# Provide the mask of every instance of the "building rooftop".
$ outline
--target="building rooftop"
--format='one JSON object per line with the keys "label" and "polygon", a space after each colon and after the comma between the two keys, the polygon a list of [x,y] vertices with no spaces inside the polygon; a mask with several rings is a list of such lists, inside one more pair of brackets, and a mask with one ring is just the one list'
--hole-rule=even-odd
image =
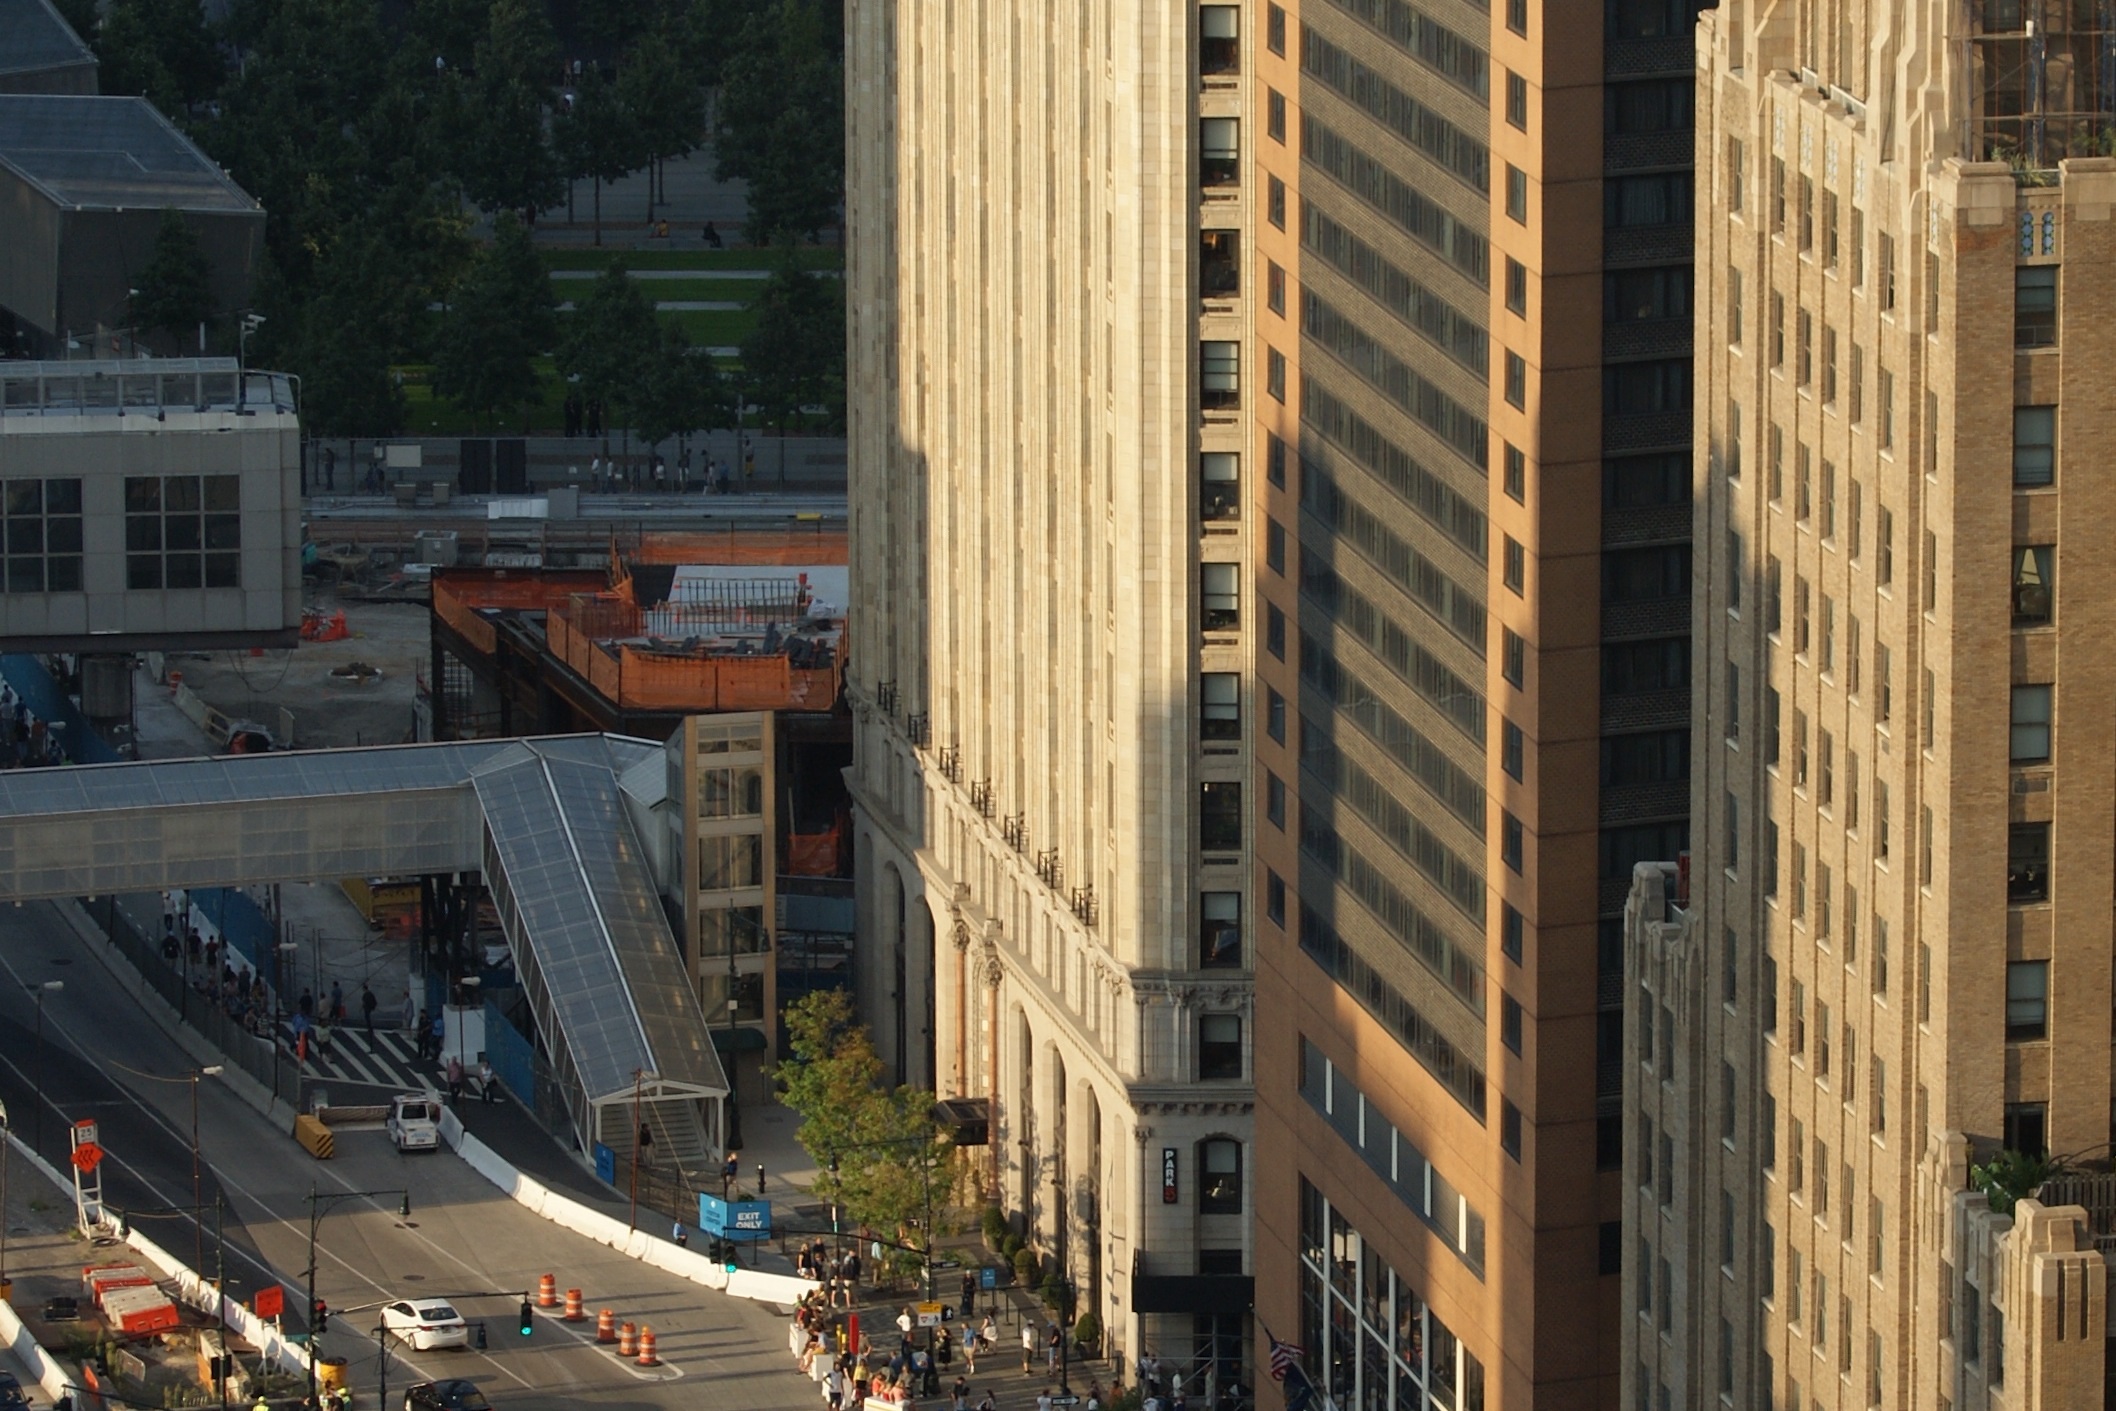
{"label": "building rooftop", "polygon": [[[0,93],[0,168],[14,173],[59,205],[71,209],[171,208],[193,212],[246,213],[261,211],[259,205],[144,98]],[[1,7],[20,0],[0,0]]]}
{"label": "building rooftop", "polygon": [[0,361],[0,418],[27,416],[70,416],[133,415],[151,417],[167,412],[252,411],[298,412],[294,381],[287,374],[241,368],[232,358],[144,358],[115,360]]}
{"label": "building rooftop", "polygon": [[489,653],[501,618],[522,618],[541,631],[544,649],[620,710],[691,713],[748,710],[830,711],[838,703],[843,688],[843,639],[849,583],[841,542],[819,542],[816,536],[759,533],[732,540],[726,536],[645,536],[635,548],[616,552],[608,574],[451,571],[433,575],[433,612],[467,641]]}
{"label": "building rooftop", "polygon": [[97,58],[48,0],[0,0],[0,78],[17,74],[61,69],[81,65],[96,66]]}

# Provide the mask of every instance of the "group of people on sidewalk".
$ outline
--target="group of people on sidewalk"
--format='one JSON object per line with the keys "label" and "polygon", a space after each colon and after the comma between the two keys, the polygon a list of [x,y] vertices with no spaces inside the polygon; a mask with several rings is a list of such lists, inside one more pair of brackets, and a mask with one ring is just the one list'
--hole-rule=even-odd
{"label": "group of people on sidewalk", "polygon": [[732,466],[709,453],[701,453],[695,473],[689,446],[680,448],[673,467],[666,456],[656,454],[593,456],[589,468],[589,491],[604,494],[647,492],[725,494],[749,490],[754,484],[756,455],[745,437],[739,477]]}

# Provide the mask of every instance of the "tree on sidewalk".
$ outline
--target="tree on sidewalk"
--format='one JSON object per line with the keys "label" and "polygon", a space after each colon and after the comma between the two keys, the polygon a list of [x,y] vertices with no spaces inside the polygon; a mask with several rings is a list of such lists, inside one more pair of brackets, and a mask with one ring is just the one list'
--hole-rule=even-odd
{"label": "tree on sidewalk", "polygon": [[936,1212],[948,1204],[950,1147],[932,1116],[936,1098],[930,1090],[884,1085],[882,1063],[864,1026],[856,1020],[849,993],[817,990],[789,1006],[781,1013],[791,1054],[775,1071],[785,1105],[804,1118],[798,1137],[821,1173],[815,1194],[840,1205],[849,1222],[930,1251],[934,1231],[923,1228],[929,1189]]}
{"label": "tree on sidewalk", "polygon": [[670,323],[662,326],[660,343],[648,360],[632,405],[632,425],[647,446],[654,446],[671,436],[686,438],[693,432],[729,425],[733,406],[732,390],[708,349],[693,344],[681,329]]}
{"label": "tree on sidewalk", "polygon": [[199,325],[213,323],[216,310],[210,286],[211,265],[195,233],[175,209],[164,209],[153,250],[146,265],[133,277],[133,290],[128,302],[129,317],[140,330],[165,333],[180,342],[193,336]]}
{"label": "tree on sidewalk", "polygon": [[[642,152],[649,170],[647,219],[653,219],[660,168],[671,157],[681,157],[696,148],[704,134],[706,93],[682,57],[677,35],[668,27],[635,43],[620,71],[617,87],[622,105],[636,123]],[[667,198],[664,189],[658,199]]]}
{"label": "tree on sidewalk", "polygon": [[473,415],[481,425],[489,418],[518,411],[536,402],[540,381],[535,359],[552,348],[557,328],[554,298],[548,273],[530,242],[528,231],[510,212],[498,216],[493,243],[483,249],[442,318],[435,349],[434,387]]}
{"label": "tree on sidewalk", "polygon": [[602,244],[600,197],[602,183],[619,180],[646,163],[645,140],[620,88],[603,77],[599,68],[591,64],[584,70],[571,107],[562,113],[556,126],[557,147],[565,174],[570,178],[588,177],[594,181],[594,244]]}
{"label": "tree on sidewalk", "polygon": [[781,246],[772,271],[753,306],[758,322],[741,345],[745,396],[759,408],[760,420],[784,433],[789,423],[811,406],[823,406],[826,423],[841,421],[844,401],[845,318],[843,282],[800,269],[791,244]]}

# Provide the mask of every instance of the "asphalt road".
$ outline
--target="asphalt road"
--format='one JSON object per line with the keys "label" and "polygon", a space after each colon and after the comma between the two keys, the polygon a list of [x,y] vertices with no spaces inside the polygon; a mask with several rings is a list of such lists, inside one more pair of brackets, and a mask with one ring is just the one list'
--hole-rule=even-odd
{"label": "asphalt road", "polygon": [[[228,1284],[241,1297],[274,1277],[286,1285],[289,1315],[304,1306],[311,1191],[323,1197],[315,1288],[333,1311],[321,1350],[347,1359],[358,1406],[372,1407],[382,1363],[373,1334],[375,1305],[400,1296],[447,1296],[469,1318],[487,1322],[488,1351],[390,1352],[386,1367],[392,1408],[412,1380],[468,1376],[501,1408],[691,1408],[766,1411],[819,1405],[815,1385],[792,1370],[781,1311],[723,1296],[646,1267],[543,1221],[504,1197],[452,1154],[399,1156],[380,1130],[338,1132],[335,1160],[318,1163],[212,1077],[197,1089],[204,1204],[225,1194]],[[104,969],[123,962],[80,938],[53,906],[0,907],[0,1090],[17,1135],[32,1139],[39,1092],[44,1104],[42,1152],[62,1165],[69,1122],[91,1116],[101,1126],[106,1205],[136,1211],[192,1204],[190,1059]],[[602,1306],[655,1330],[664,1366],[647,1370],[619,1360],[593,1342],[593,1313]],[[540,1310],[530,1338],[517,1332],[519,1298],[545,1271],[585,1291],[590,1322],[571,1326]],[[208,1268],[217,1256],[210,1216],[202,1237],[184,1216],[135,1214],[138,1226],[183,1258],[202,1245]],[[45,995],[41,1066],[32,986],[56,978],[65,988]],[[409,1190],[413,1215],[399,1218],[397,1189]]]}

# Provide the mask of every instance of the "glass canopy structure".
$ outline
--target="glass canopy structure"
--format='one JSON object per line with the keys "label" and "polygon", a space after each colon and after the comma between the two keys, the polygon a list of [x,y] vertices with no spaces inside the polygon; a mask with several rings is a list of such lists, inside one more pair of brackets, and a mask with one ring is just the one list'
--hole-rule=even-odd
{"label": "glass canopy structure", "polygon": [[0,777],[0,901],[345,877],[481,870],[494,896],[505,934],[583,1149],[598,1140],[628,1160],[636,1131],[632,1108],[655,1134],[657,1158],[704,1170],[721,1153],[726,1080],[620,788],[620,774],[662,751],[647,741],[593,735],[272,754],[15,771]]}

